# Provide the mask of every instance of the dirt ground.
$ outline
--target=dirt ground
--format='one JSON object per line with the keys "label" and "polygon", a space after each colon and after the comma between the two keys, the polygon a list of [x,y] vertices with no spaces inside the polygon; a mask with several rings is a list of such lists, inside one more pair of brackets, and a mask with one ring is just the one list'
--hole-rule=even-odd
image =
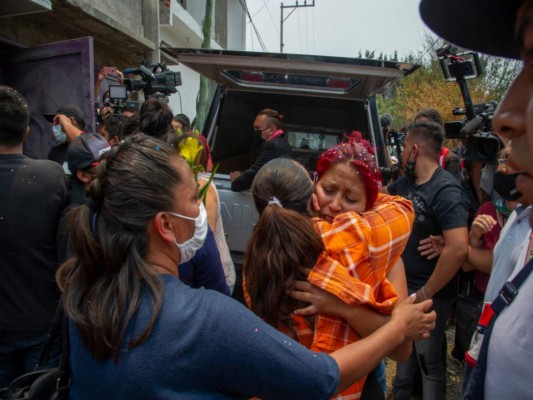
{"label": "dirt ground", "polygon": [[[461,396],[463,380],[462,376],[463,372],[463,365],[451,356],[451,352],[453,348],[455,331],[454,326],[450,326],[446,332],[448,345],[447,372],[446,397],[447,400],[460,400]],[[388,360],[387,365],[387,385],[389,392],[386,400],[392,400],[392,382],[395,374],[396,364],[393,360]],[[421,397],[412,396],[411,400],[419,400]]]}

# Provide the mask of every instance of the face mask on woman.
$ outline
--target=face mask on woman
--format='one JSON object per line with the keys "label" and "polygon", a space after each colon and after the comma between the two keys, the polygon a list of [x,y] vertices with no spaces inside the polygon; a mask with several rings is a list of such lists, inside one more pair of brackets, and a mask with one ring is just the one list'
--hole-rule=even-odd
{"label": "face mask on woman", "polygon": [[62,129],[61,125],[59,124],[55,125],[53,125],[53,132],[57,142],[60,144],[61,144],[65,143],[67,139],[67,135],[66,134]]}
{"label": "face mask on woman", "polygon": [[493,183],[494,189],[497,193],[505,199],[511,201],[516,201],[523,195],[516,189],[516,178],[518,175],[517,173],[513,174],[504,174],[500,172],[495,172],[494,177]]}
{"label": "face mask on woman", "polygon": [[207,213],[202,202],[199,207],[199,215],[195,218],[193,218],[172,212],[167,212],[170,214],[177,217],[189,220],[194,221],[195,225],[195,230],[193,236],[189,239],[182,243],[175,243],[180,252],[180,265],[191,260],[199,249],[203,246],[208,230],[207,217]]}

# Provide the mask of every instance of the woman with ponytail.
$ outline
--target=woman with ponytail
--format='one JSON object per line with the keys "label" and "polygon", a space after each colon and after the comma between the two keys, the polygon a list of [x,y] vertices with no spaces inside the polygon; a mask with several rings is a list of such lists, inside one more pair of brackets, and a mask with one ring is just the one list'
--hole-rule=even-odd
{"label": "woman with ponytail", "polygon": [[[380,178],[371,146],[355,131],[346,141],[324,152],[319,159],[317,166],[318,179],[313,195],[313,184],[304,168],[293,161],[280,159],[269,162],[258,173],[251,188],[256,206],[261,215],[247,249],[244,268],[244,287],[247,302],[251,309],[273,326],[289,334],[310,349],[329,353],[369,335],[389,320],[389,316],[398,300],[407,297],[405,278],[400,258],[410,233],[414,217],[411,201],[395,196],[386,196],[378,193]],[[302,278],[332,295],[329,301],[335,305],[321,308],[311,321],[309,306],[303,308],[297,301],[308,300],[317,290],[303,284]],[[405,343],[389,355],[401,361],[410,355],[411,343]],[[357,383],[341,394],[360,398],[365,381],[363,376]],[[311,208],[319,214],[320,218],[311,218]],[[306,278],[301,269],[310,268]]]}

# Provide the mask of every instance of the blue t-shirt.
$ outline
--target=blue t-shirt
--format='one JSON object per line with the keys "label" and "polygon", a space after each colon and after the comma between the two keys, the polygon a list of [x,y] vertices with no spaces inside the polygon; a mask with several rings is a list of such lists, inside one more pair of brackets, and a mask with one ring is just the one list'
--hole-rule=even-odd
{"label": "blue t-shirt", "polygon": [[[418,249],[420,240],[427,238],[431,235],[442,235],[443,231],[468,226],[468,200],[462,187],[454,176],[439,166],[430,179],[430,180],[418,186],[413,179],[405,175],[387,187],[390,194],[402,196],[412,201],[415,212],[415,218],[412,231],[402,257],[405,267],[408,286],[410,291],[416,291],[425,284],[435,269],[438,259],[429,260],[420,254]],[[454,278],[438,292],[436,296],[445,296],[454,295],[456,291]]]}
{"label": "blue t-shirt", "polygon": [[[268,325],[236,301],[215,291],[200,289],[192,289],[171,275],[161,275],[164,286],[164,301],[157,321],[148,339],[138,347],[127,350],[127,344],[122,346],[123,350],[118,365],[112,360],[96,362],[88,349],[83,346],[74,325],[70,323],[70,364],[72,371],[71,399],[231,399],[246,399],[256,396],[262,399],[291,400],[329,399],[334,393],[339,383],[339,369],[334,359],[326,354],[312,352]],[[125,344],[144,330],[152,315],[152,307],[149,299],[146,295],[128,327]]]}

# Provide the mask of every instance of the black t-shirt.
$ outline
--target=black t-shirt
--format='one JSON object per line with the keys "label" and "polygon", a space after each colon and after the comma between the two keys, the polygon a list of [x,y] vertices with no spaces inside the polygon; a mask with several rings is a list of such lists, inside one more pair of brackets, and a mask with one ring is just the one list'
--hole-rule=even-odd
{"label": "black t-shirt", "polygon": [[56,232],[59,219],[66,202],[67,190],[65,174],[61,166],[51,161],[43,160],[35,160],[20,154],[0,155],[0,330],[46,330],[57,305],[59,294],[55,281],[55,273],[58,266],[56,250]]}
{"label": "black t-shirt", "polygon": [[51,148],[47,157],[47,159],[55,162],[63,166],[63,165],[66,161],[66,157],[69,145],[68,142],[66,142]]}
{"label": "black t-shirt", "polygon": [[[411,199],[415,210],[415,219],[412,232],[402,256],[405,266],[409,291],[415,291],[425,284],[435,269],[438,258],[430,260],[420,255],[418,248],[420,240],[424,239],[432,235],[442,235],[443,231],[467,226],[468,213],[466,196],[462,187],[452,175],[439,166],[429,181],[421,185],[417,185],[413,179],[405,176],[388,186],[389,193]],[[436,294],[440,296],[455,295],[455,278]]]}

